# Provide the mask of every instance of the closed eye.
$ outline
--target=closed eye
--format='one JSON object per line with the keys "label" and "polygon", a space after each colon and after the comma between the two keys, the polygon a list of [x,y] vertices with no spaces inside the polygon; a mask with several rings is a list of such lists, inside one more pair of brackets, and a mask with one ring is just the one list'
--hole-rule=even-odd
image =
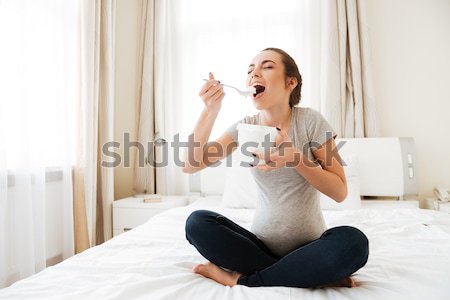
{"label": "closed eye", "polygon": [[[263,69],[273,69],[273,66],[264,66]],[[248,76],[253,70],[249,70],[250,71],[247,71]]]}

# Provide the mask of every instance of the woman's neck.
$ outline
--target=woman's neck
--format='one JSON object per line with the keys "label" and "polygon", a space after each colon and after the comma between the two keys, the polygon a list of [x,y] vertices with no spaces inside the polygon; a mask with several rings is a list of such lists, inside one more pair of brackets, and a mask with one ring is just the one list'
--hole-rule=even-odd
{"label": "woman's neck", "polygon": [[277,127],[284,130],[288,131],[290,125],[292,110],[293,109],[289,106],[277,107],[273,107],[269,109],[262,110],[260,113],[260,121],[261,125]]}

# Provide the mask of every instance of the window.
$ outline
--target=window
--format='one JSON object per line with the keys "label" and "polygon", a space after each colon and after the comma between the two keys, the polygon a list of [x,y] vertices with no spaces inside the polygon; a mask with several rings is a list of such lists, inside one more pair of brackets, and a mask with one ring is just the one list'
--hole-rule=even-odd
{"label": "window", "polygon": [[8,169],[17,169],[22,165],[33,166],[58,166],[73,161],[74,137],[75,100],[79,94],[77,90],[78,71],[77,56],[77,4],[77,0],[20,0],[8,1],[0,0],[0,35],[1,39],[0,56],[0,142],[3,153],[0,153]]}
{"label": "window", "polygon": [[[179,50],[173,72],[181,72],[178,78],[182,81],[179,85],[184,103],[188,127],[191,131],[204,105],[197,95],[203,83],[201,79],[207,78],[209,70],[213,72],[216,78],[225,83],[244,88],[247,74],[247,67],[253,57],[261,50],[268,47],[277,47],[286,51],[295,59],[299,66],[300,72],[304,75],[306,59],[304,48],[303,24],[302,11],[307,2],[291,0],[276,2],[268,0],[258,1],[253,0],[249,1],[215,1],[200,0],[196,1],[182,1],[179,18],[175,24],[179,42],[174,47]],[[250,98],[246,99],[238,95],[234,90],[226,89],[226,96],[222,103],[222,108],[213,130],[211,138],[216,138],[231,124],[244,116],[257,113]],[[302,105],[307,105],[308,100],[302,97]]]}

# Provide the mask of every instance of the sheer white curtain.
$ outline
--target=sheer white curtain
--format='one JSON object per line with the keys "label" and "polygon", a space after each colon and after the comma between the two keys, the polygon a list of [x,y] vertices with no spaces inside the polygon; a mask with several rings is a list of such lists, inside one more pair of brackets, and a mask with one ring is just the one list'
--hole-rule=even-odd
{"label": "sheer white curtain", "polygon": [[346,0],[340,1],[317,0],[308,2],[307,9],[308,13],[305,17],[305,36],[307,40],[306,55],[309,61],[307,73],[311,84],[310,88],[311,106],[319,111],[326,117],[340,137],[358,137],[377,136],[378,132],[377,117],[375,105],[374,89],[372,79],[372,62],[370,54],[370,45],[365,6],[365,0]]}
{"label": "sheer white curtain", "polygon": [[[58,1],[54,0],[17,0],[13,1],[0,1],[0,192],[0,287],[6,286],[17,280],[42,270],[55,253],[48,249],[49,232],[56,241],[60,250],[58,261],[73,255],[73,219],[71,166],[73,162],[74,134],[74,117],[73,113],[76,94],[77,46],[76,48],[77,0]],[[51,187],[51,174],[56,174],[58,188]],[[48,200],[51,193],[58,201],[49,205]]]}
{"label": "sheer white curtain", "polygon": [[76,254],[88,248],[102,243],[112,237],[112,204],[114,200],[114,185],[113,168],[102,166],[102,162],[112,163],[113,157],[103,154],[103,144],[113,141],[114,111],[114,76],[115,44],[114,40],[115,24],[115,1],[109,0],[78,0],[79,24],[79,53],[78,90],[79,95],[76,108],[73,112],[77,119],[76,128],[76,158],[74,166],[74,205],[75,227],[75,246]]}
{"label": "sheer white curtain", "polygon": [[[144,152],[147,156],[150,147],[153,147],[148,142],[154,140],[155,136],[155,126],[154,122],[155,116],[154,112],[155,96],[154,90],[155,60],[155,21],[156,17],[155,10],[155,1],[151,0],[141,0],[139,4],[141,13],[140,18],[139,39],[139,53],[138,60],[139,72],[141,76],[138,80],[139,101],[138,110],[139,117],[138,128],[138,142],[142,144]],[[134,163],[134,180],[133,189],[135,194],[139,194],[143,193],[154,194],[156,191],[155,169],[151,166],[148,160],[142,162],[138,153]]]}

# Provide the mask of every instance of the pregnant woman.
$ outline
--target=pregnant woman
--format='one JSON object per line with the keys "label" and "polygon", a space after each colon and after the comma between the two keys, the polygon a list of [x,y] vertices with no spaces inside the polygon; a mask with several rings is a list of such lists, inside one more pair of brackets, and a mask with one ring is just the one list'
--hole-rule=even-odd
{"label": "pregnant woman", "polygon": [[[247,117],[233,124],[212,145],[208,140],[225,95],[223,88],[211,73],[199,94],[205,105],[204,109],[194,129],[194,140],[200,147],[187,148],[184,172],[194,173],[224,158],[237,148],[237,126],[238,122],[276,127],[278,131],[275,150],[265,153],[254,153],[255,157],[262,159],[266,163],[250,168],[258,188],[257,206],[250,232],[217,212],[205,210],[194,211],[186,221],[186,239],[210,262],[194,266],[193,271],[227,286],[242,285],[253,287],[264,286],[311,287],[338,286],[355,287],[356,283],[350,276],[366,264],[368,257],[368,239],[359,229],[349,226],[341,226],[327,229],[320,209],[319,190],[339,203],[345,199],[347,192],[346,179],[334,140],[336,134],[324,118],[316,110],[294,106],[300,102],[302,80],[295,61],[283,50],[275,48],[266,48],[254,58],[248,68],[247,85],[256,88],[252,103],[260,111],[256,115]],[[222,155],[218,155],[217,147],[223,148]]]}

